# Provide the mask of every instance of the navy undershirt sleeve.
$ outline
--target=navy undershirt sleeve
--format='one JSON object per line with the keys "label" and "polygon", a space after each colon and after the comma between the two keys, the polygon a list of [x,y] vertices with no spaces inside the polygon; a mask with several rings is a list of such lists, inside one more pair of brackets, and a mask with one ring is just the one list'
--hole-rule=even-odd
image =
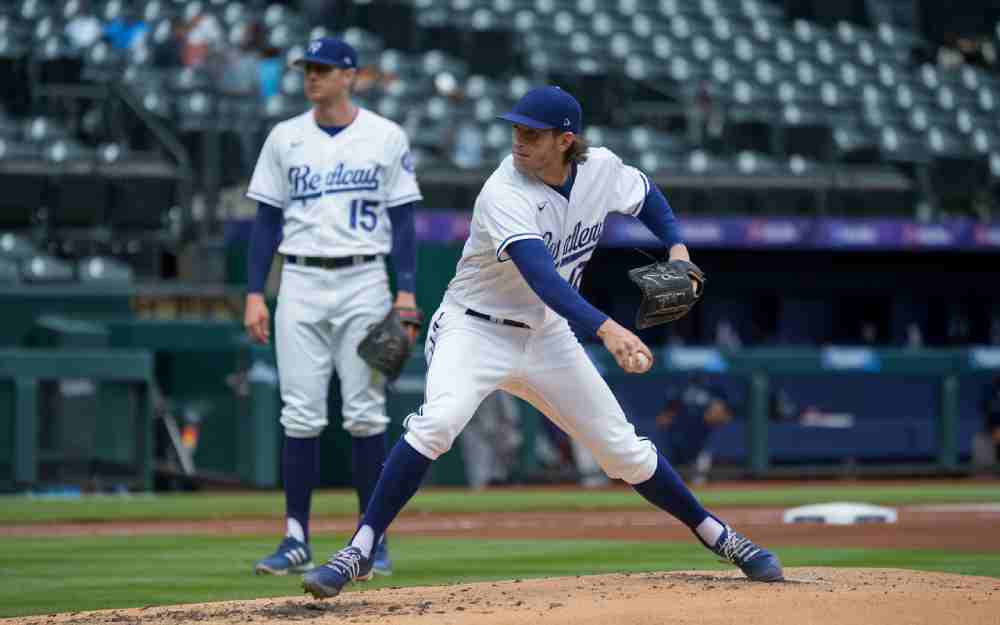
{"label": "navy undershirt sleeve", "polygon": [[506,250],[527,283],[546,305],[573,324],[596,335],[598,329],[609,317],[590,304],[558,274],[554,266],[552,257],[541,240],[532,238],[519,240],[509,244]]}
{"label": "navy undershirt sleeve", "polygon": [[392,225],[392,245],[391,254],[396,281],[397,290],[415,292],[416,284],[415,273],[416,269],[415,212],[419,204],[418,201],[388,208],[389,217]]}
{"label": "navy undershirt sleeve", "polygon": [[682,242],[677,221],[671,208],[664,195],[655,184],[651,184],[638,218],[651,232],[665,244],[668,249],[675,244]]}
{"label": "navy undershirt sleeve", "polygon": [[282,236],[283,214],[282,209],[258,201],[257,213],[253,226],[250,239],[248,261],[248,293],[263,293],[274,255],[278,249]]}

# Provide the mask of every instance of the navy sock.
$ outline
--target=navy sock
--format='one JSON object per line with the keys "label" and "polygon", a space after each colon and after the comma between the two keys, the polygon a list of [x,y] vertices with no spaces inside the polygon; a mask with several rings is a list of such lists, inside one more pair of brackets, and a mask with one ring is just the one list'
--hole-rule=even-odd
{"label": "navy sock", "polygon": [[284,439],[282,458],[283,481],[286,501],[286,517],[294,519],[301,525],[307,544],[309,537],[308,527],[312,492],[318,482],[319,474],[319,438],[294,438],[286,435]]}
{"label": "navy sock", "polygon": [[432,461],[418,452],[401,437],[391,451],[360,525],[367,525],[373,529],[376,544],[397,515],[417,491],[430,467]]}
{"label": "navy sock", "polygon": [[693,530],[708,516],[708,512],[703,508],[663,455],[658,453],[657,469],[653,476],[647,481],[633,485],[634,489],[648,501],[677,518]]}
{"label": "navy sock", "polygon": [[363,514],[367,507],[374,489],[386,460],[386,436],[384,432],[373,436],[352,438],[352,467],[353,483],[358,495],[360,514]]}

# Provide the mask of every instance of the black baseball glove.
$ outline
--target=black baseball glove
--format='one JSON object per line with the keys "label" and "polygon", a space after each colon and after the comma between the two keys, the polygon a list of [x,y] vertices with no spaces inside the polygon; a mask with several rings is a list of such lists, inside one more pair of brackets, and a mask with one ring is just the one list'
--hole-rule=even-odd
{"label": "black baseball glove", "polygon": [[686,315],[702,295],[706,278],[705,274],[692,262],[680,260],[670,260],[657,262],[630,270],[628,275],[631,280],[638,285],[642,293],[642,299],[636,319],[636,328],[641,329],[674,321]]}
{"label": "black baseball glove", "polygon": [[418,308],[393,308],[380,322],[369,326],[367,335],[359,344],[357,350],[360,357],[370,366],[385,375],[389,381],[395,380],[400,374],[409,356],[412,344],[407,326],[415,327],[419,331],[422,324],[422,314]]}

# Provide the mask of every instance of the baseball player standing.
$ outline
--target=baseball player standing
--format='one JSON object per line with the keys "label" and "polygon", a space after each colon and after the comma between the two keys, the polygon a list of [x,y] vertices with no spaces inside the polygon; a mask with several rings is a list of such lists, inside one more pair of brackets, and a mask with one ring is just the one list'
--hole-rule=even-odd
{"label": "baseball player standing", "polygon": [[583,269],[598,243],[607,213],[613,211],[637,217],[667,246],[671,259],[690,260],[671,210],[661,191],[642,173],[605,148],[589,149],[580,136],[583,115],[576,99],[558,87],[542,87],[529,91],[504,118],[513,125],[513,151],[487,180],[476,201],[469,238],[441,306],[435,313],[424,351],[429,365],[425,404],[406,419],[406,433],[393,448],[359,528],[347,546],[302,578],[305,590],[318,598],[336,596],[348,581],[371,578],[373,550],[386,528],[416,491],[433,460],[446,452],[485,396],[499,387],[526,400],[591,450],[609,476],[627,481],[647,500],[681,520],[707,548],[736,565],[753,581],[777,581],[784,578],[778,559],[705,510],[653,444],[640,437],[570,329],[568,320],[598,336],[624,370],[635,373],[647,372],[653,361],[650,350],[638,337],[589,304],[577,292]]}
{"label": "baseball player standing", "polygon": [[[255,572],[280,575],[313,569],[309,540],[309,518],[312,491],[319,479],[319,436],[327,424],[327,397],[331,371],[337,370],[342,394],[342,425],[352,436],[352,469],[361,511],[367,506],[386,456],[385,378],[363,362],[356,351],[369,326],[381,320],[391,308],[414,309],[415,271],[414,205],[421,199],[405,134],[398,125],[352,103],[350,95],[358,60],[354,48],[334,37],[311,41],[304,56],[293,64],[305,73],[304,90],[313,108],[274,127],[264,143],[246,195],[259,203],[250,244],[248,294],[246,298],[245,325],[253,339],[267,344],[270,331],[269,312],[262,292],[276,249],[284,258],[275,319],[276,354],[283,407],[280,420],[284,430],[282,468],[286,505],[286,536],[274,553],[256,563]],[[379,542],[373,557],[375,571],[386,574],[392,570],[385,541]],[[393,305],[383,256],[391,251],[398,291]],[[420,328],[410,326],[411,341]]]}

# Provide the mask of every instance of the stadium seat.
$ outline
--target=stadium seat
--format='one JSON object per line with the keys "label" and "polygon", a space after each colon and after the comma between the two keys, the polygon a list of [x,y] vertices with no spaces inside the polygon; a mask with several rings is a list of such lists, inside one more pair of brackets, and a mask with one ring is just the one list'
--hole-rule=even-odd
{"label": "stadium seat", "polygon": [[856,57],[859,63],[868,67],[877,67],[878,59],[875,49],[872,42],[865,40],[858,42],[856,49]]}
{"label": "stadium seat", "polygon": [[75,280],[74,269],[71,264],[52,256],[39,254],[21,262],[21,277],[24,282],[37,283],[68,282]]}
{"label": "stadium seat", "polygon": [[288,69],[283,75],[280,82],[280,92],[285,95],[290,97],[294,97],[303,93],[304,77],[302,72],[294,69]]}
{"label": "stadium seat", "polygon": [[77,268],[77,276],[80,282],[88,284],[101,283],[128,283],[133,281],[134,273],[130,266],[112,257],[100,256],[88,256],[79,259],[76,264]]}
{"label": "stadium seat", "polygon": [[23,20],[29,21],[33,21],[52,14],[56,9],[53,5],[45,0],[21,0],[18,6],[17,13]]}
{"label": "stadium seat", "polygon": [[959,135],[950,132],[940,127],[932,126],[926,131],[926,137],[927,145],[931,153],[936,157],[951,157],[956,158],[971,157],[971,143],[965,140]]}
{"label": "stadium seat", "polygon": [[221,14],[222,15],[222,19],[225,24],[232,25],[244,20],[247,18],[247,8],[242,2],[236,1],[226,3],[226,4]]}
{"label": "stadium seat", "polygon": [[821,64],[831,67],[836,67],[841,60],[843,55],[831,40],[825,39],[817,39],[815,43],[815,55]]}
{"label": "stadium seat", "polygon": [[893,88],[899,83],[899,71],[893,63],[880,62],[877,67],[878,77],[879,82],[883,88]]}
{"label": "stadium seat", "polygon": [[98,83],[108,83],[116,79],[124,69],[125,59],[105,41],[99,41],[86,51],[81,77],[85,80]]}
{"label": "stadium seat", "polygon": [[765,154],[752,151],[748,151],[744,150],[737,153],[734,160],[735,170],[741,174],[754,176],[759,175],[777,174],[782,168],[777,161]]}
{"label": "stadium seat", "polygon": [[219,129],[219,124],[216,115],[216,97],[207,91],[193,91],[179,96],[176,101],[177,125],[182,132],[198,132],[211,129]]}
{"label": "stadium seat", "polygon": [[168,118],[172,113],[171,99],[166,93],[150,90],[143,93],[139,96],[139,102],[143,109],[152,114],[161,118]]}
{"label": "stadium seat", "polygon": [[996,133],[987,130],[983,128],[978,128],[972,132],[972,147],[979,155],[987,155],[991,153],[999,147]]}
{"label": "stadium seat", "polygon": [[183,94],[198,91],[203,91],[209,89],[211,85],[210,77],[202,71],[193,67],[181,67],[167,73],[166,78],[167,78],[166,85],[169,91],[174,94]]}
{"label": "stadium seat", "polygon": [[147,0],[140,9],[142,18],[146,23],[150,23],[160,19],[171,18],[177,13],[174,5],[166,0]]}
{"label": "stadium seat", "polygon": [[760,59],[753,63],[753,74],[754,78],[759,85],[770,87],[779,83],[789,81],[793,76],[792,72],[785,66],[779,64],[767,59]]}
{"label": "stadium seat", "polygon": [[17,262],[34,256],[38,254],[37,248],[29,239],[14,232],[7,231],[5,232],[0,232],[0,258]]}
{"label": "stadium seat", "polygon": [[893,126],[883,126],[879,135],[879,146],[883,159],[891,162],[914,163],[926,163],[930,161],[930,153],[920,135],[906,131],[899,127]]}

